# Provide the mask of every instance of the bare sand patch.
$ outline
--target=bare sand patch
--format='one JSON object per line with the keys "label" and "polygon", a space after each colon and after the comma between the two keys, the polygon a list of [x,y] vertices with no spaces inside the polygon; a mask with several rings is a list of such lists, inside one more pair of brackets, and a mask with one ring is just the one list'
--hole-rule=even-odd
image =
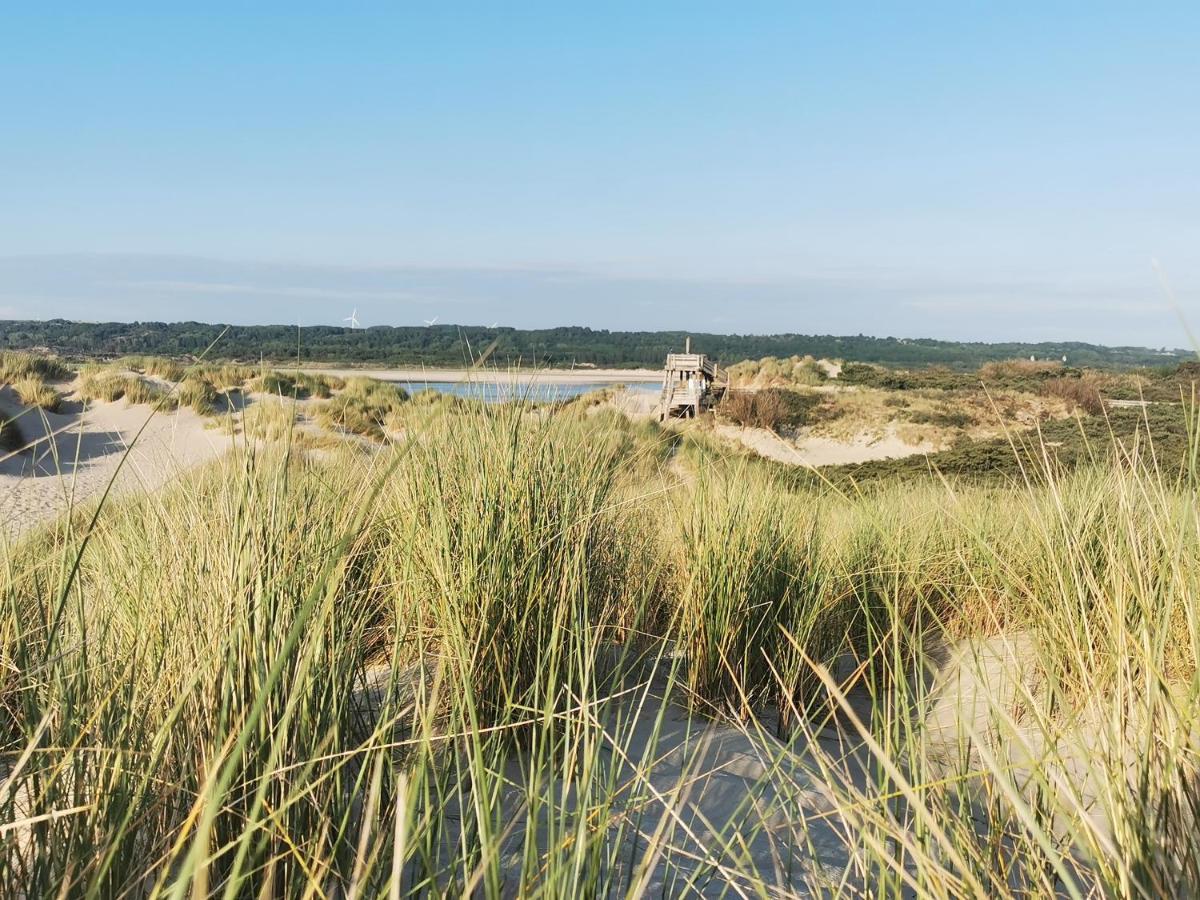
{"label": "bare sand patch", "polygon": [[67,402],[62,413],[49,413],[21,407],[11,389],[0,389],[0,415],[16,418],[29,449],[0,458],[0,531],[12,536],[61,514],[77,504],[102,494],[111,482],[115,492],[156,490],[187,469],[216,458],[232,446],[234,438],[223,430],[205,427],[211,421],[188,409],[156,413],[148,406],[129,406],[123,401],[90,404],[85,408],[79,402]]}
{"label": "bare sand patch", "polygon": [[820,435],[807,428],[798,430],[794,438],[786,439],[766,429],[717,424],[712,431],[717,437],[736,442],[766,458],[795,465],[818,466],[849,464],[886,459],[894,459],[935,452],[940,448],[928,442],[909,443],[891,425],[881,434],[863,433],[844,439]]}

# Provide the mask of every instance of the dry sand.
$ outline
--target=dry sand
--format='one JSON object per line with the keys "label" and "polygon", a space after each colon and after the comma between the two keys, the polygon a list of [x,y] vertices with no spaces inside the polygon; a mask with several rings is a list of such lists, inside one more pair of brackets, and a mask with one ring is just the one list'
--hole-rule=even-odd
{"label": "dry sand", "polygon": [[[835,715],[807,722],[812,730],[782,741],[774,735],[774,718],[767,709],[759,720],[741,725],[697,715],[668,697],[675,694],[662,667],[631,673],[617,699],[601,715],[610,749],[604,756],[614,767],[613,822],[627,816],[634,826],[621,833],[621,865],[646,866],[641,892],[649,896],[828,896],[840,889],[852,896],[871,896],[869,886],[851,866],[853,857],[863,851],[856,816],[842,812],[844,802],[875,790],[874,757],[849,715],[869,722],[873,695],[861,682],[847,683],[857,663],[847,656],[834,674],[846,689],[845,706]],[[952,778],[965,752],[976,757],[984,745],[1028,776],[1038,764],[1039,755],[1050,750],[1036,723],[1024,723],[1011,742],[998,739],[991,729],[1032,685],[1036,650],[1028,634],[1001,635],[930,647],[929,670],[909,674],[927,685],[911,714],[926,723],[910,751],[930,761],[931,769]],[[517,882],[528,839],[544,851],[551,842],[543,820],[529,820],[526,802],[531,776],[526,759],[506,763],[502,821],[507,823],[500,848],[505,876]],[[1079,813],[1088,816],[1101,834],[1111,834],[1111,824],[1096,801],[1101,786],[1089,777],[1085,766],[1097,729],[1077,723],[1065,730],[1054,752],[1064,765],[1059,775],[1082,788]],[[366,689],[355,695],[367,717],[375,714],[391,673],[383,666],[366,672]],[[573,787],[542,771],[545,803],[577,808]],[[962,792],[980,810],[995,799],[984,784],[970,780]],[[462,836],[453,824],[470,816],[452,808],[444,838],[449,848]],[[1038,789],[1034,779],[1017,779],[1028,799]],[[976,817],[980,840],[988,839],[981,814]],[[401,677],[416,678],[415,667]]]}
{"label": "dry sand", "polygon": [[[222,430],[204,427],[209,420],[186,408],[177,412],[153,414],[149,406],[127,406],[124,401],[92,404],[83,412],[78,403],[64,403],[65,411],[57,414],[28,409],[17,419],[26,441],[36,441],[31,450],[11,455],[0,454],[0,532],[11,537],[60,514],[74,505],[101,494],[115,477],[114,492],[157,489],[183,471],[221,455],[232,446],[233,438]],[[23,410],[9,388],[0,389],[0,414],[8,418]],[[135,437],[145,424],[145,429],[134,444]]]}
{"label": "dry sand", "polygon": [[938,448],[929,443],[911,444],[904,441],[891,426],[883,435],[860,434],[847,441],[816,435],[808,429],[801,429],[793,439],[785,439],[767,429],[718,424],[712,429],[718,437],[739,443],[764,457],[789,464],[811,466],[821,466],[860,463],[874,460],[891,459],[935,452]]}

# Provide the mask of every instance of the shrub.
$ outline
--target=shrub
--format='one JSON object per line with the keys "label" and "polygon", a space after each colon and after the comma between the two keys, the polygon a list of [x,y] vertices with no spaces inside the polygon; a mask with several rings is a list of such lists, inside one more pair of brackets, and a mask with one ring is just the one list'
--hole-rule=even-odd
{"label": "shrub", "polygon": [[821,402],[818,395],[777,388],[770,388],[758,391],[730,390],[717,409],[721,417],[745,427],[758,427],[776,431],[784,427],[797,427],[807,423],[812,409]]}
{"label": "shrub", "polygon": [[985,382],[1001,382],[1033,378],[1046,379],[1060,374],[1064,368],[1062,362],[1043,360],[1014,359],[987,363],[978,369],[978,378]]}
{"label": "shrub", "polygon": [[1040,390],[1043,395],[1063,398],[1089,414],[1098,415],[1104,411],[1104,402],[1101,392],[1101,380],[1090,372],[1077,377],[1059,377],[1046,381]]}
{"label": "shrub", "polygon": [[838,377],[839,382],[866,387],[897,391],[922,390],[957,390],[978,387],[978,378],[969,374],[952,370],[943,366],[929,366],[921,369],[899,370],[863,363],[846,363]]}
{"label": "shrub", "polygon": [[976,419],[971,414],[960,411],[936,410],[911,410],[906,415],[907,421],[916,424],[923,424],[949,428],[966,428],[976,424]]}

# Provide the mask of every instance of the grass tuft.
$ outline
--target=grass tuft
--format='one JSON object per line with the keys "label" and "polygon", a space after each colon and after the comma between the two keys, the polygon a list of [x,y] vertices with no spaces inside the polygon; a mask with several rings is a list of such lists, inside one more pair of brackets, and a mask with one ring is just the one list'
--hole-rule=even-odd
{"label": "grass tuft", "polygon": [[57,412],[62,400],[61,395],[41,377],[37,375],[29,374],[14,382],[12,387],[20,403],[25,406],[38,408],[50,412]]}
{"label": "grass tuft", "polygon": [[316,421],[324,427],[333,431],[357,434],[377,439],[383,439],[387,433],[399,430],[401,423],[400,415],[408,398],[408,393],[398,386],[388,383],[365,378],[351,378],[337,395],[318,406],[315,413]]}

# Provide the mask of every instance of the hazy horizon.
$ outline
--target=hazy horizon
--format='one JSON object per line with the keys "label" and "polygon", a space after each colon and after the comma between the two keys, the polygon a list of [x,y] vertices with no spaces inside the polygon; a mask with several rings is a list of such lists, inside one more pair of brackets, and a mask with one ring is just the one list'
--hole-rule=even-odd
{"label": "hazy horizon", "polygon": [[[1049,315],[1036,285],[977,289],[970,302],[964,301],[965,288],[950,283],[933,292],[879,272],[869,285],[836,273],[806,280],[746,282],[625,277],[558,270],[327,266],[99,254],[93,255],[0,257],[0,319],[35,320],[58,318],[87,322],[192,321],[252,325],[342,325],[354,310],[361,325],[419,326],[436,316],[438,324],[489,325],[533,329],[577,326],[616,331],[687,331],[735,334],[824,334],[999,343],[1080,342],[1113,346],[1187,347],[1187,336],[1159,283],[1149,283],[1143,304],[1127,301],[1119,293],[1058,295]],[[893,327],[878,326],[885,312],[892,313]],[[1125,323],[1120,336],[1110,330],[1116,320]],[[1055,321],[1066,310],[1071,322]]]}

